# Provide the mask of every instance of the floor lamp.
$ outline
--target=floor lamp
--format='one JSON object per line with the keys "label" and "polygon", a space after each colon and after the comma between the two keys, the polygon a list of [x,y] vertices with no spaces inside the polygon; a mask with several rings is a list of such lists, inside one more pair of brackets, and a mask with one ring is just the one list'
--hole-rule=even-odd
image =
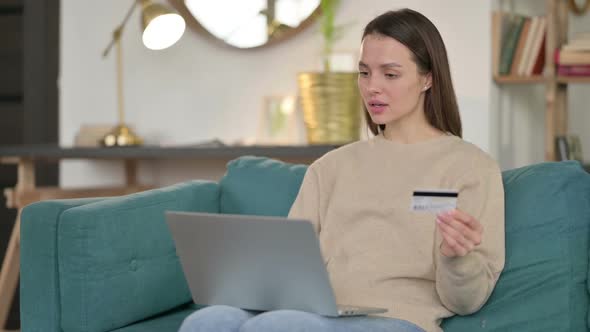
{"label": "floor lamp", "polygon": [[101,142],[103,146],[111,147],[118,146],[134,146],[143,144],[143,140],[132,131],[125,122],[123,83],[123,65],[121,39],[124,27],[132,14],[137,5],[141,5],[142,42],[148,48],[154,50],[160,50],[170,47],[178,41],[184,32],[185,28],[185,21],[180,15],[173,12],[168,8],[160,4],[156,4],[149,0],[134,0],[123,21],[113,32],[112,39],[103,53],[103,58],[107,57],[114,45],[116,49],[117,95],[118,107],[118,125],[102,138]]}

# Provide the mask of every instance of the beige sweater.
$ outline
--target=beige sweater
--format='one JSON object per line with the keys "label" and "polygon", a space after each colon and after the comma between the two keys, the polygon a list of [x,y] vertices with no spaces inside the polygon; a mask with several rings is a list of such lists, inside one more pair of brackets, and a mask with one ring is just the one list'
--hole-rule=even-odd
{"label": "beige sweater", "polygon": [[[439,326],[442,318],[458,314],[468,314],[476,311],[488,300],[504,264],[504,194],[500,171],[496,163],[477,147],[454,136],[446,136],[415,144],[400,144],[378,136],[371,139],[353,143],[328,153],[310,166],[305,176],[299,193],[289,213],[289,218],[304,218],[312,221],[318,233],[320,244],[338,303],[343,304],[383,307],[389,310],[384,316],[408,320],[428,331],[441,331]],[[439,252],[441,236],[436,228],[435,213],[409,211],[414,189],[459,189],[458,208],[478,219],[484,226],[482,244],[465,257],[447,258]]]}

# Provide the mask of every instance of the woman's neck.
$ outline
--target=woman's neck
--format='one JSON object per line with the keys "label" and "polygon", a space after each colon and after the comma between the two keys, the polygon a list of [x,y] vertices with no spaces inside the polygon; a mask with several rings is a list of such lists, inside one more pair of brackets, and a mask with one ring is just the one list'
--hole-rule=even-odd
{"label": "woman's neck", "polygon": [[432,126],[426,122],[419,123],[407,123],[402,125],[401,123],[393,124],[387,124],[383,134],[384,138],[393,141],[404,144],[411,144],[418,143],[436,138],[441,136],[446,135],[444,132]]}

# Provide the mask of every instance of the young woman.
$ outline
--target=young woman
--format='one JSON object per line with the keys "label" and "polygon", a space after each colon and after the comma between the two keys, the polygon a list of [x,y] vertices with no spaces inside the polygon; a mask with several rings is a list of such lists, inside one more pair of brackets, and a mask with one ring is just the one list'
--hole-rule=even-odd
{"label": "young woman", "polygon": [[[347,145],[325,155],[309,167],[288,217],[312,220],[317,233],[338,303],[387,308],[388,312],[378,317],[328,318],[309,313],[284,310],[255,314],[232,307],[213,306],[198,311],[185,320],[180,332],[199,331],[340,331],[439,331],[442,318],[476,312],[488,299],[504,266],[504,195],[499,167],[490,157],[473,145],[462,140],[461,123],[444,44],[436,27],[420,13],[407,9],[383,13],[369,23],[364,30],[360,54],[358,84],[364,102],[366,118],[374,137]],[[411,209],[413,192],[420,189],[458,190],[457,209],[438,213]]]}

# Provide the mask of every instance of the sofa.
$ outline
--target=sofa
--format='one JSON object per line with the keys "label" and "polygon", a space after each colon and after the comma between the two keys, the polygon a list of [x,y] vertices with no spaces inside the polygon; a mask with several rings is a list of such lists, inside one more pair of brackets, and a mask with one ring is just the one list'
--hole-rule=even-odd
{"label": "sofa", "polygon": [[[151,332],[176,332],[183,319],[199,307],[193,304],[164,217],[164,211],[173,210],[242,214],[285,216],[298,192],[306,167],[262,157],[245,156],[229,162],[225,176],[218,182],[196,180],[120,197],[41,201],[23,208],[21,231],[21,331],[26,332]],[[449,332],[478,331],[587,331],[589,319],[589,290],[588,276],[590,209],[590,177],[576,161],[542,163],[503,172],[506,207],[506,266],[491,297],[479,312],[466,316],[455,316],[443,322],[444,330]]]}

